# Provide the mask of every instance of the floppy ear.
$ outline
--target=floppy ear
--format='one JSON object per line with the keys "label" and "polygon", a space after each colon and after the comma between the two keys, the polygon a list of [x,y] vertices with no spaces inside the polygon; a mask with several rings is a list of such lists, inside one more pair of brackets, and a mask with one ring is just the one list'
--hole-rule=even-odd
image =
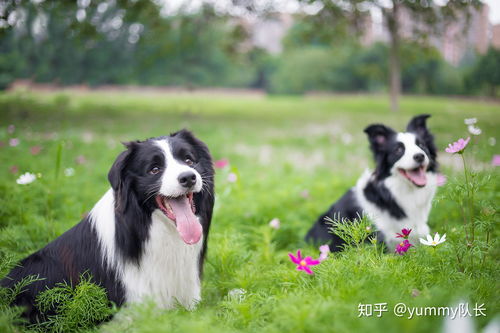
{"label": "floppy ear", "polygon": [[436,158],[437,154],[436,149],[434,142],[434,138],[431,132],[427,128],[426,124],[427,118],[432,116],[428,114],[423,114],[414,117],[410,121],[407,126],[406,131],[416,134],[421,140],[423,140],[429,151],[431,163],[428,169],[432,171],[437,167]]}
{"label": "floppy ear", "polygon": [[115,224],[121,227],[115,227],[115,241],[117,247],[126,260],[130,260],[137,263],[142,253],[143,249],[144,243],[148,236],[148,229],[144,227],[150,223],[150,215],[145,214],[141,208],[134,186],[134,177],[128,176],[126,174],[127,165],[137,146],[139,141],[124,143],[127,149],[118,156],[108,174],[108,178],[114,192],[115,204]]}
{"label": "floppy ear", "polygon": [[115,192],[119,189],[122,179],[122,175],[125,164],[131,154],[133,142],[123,143],[127,150],[119,154],[108,173],[108,179],[112,187]]}
{"label": "floppy ear", "polygon": [[384,125],[378,124],[374,124],[367,127],[364,131],[367,135],[370,143],[370,147],[375,154],[384,151],[385,148],[388,142],[390,137],[396,134],[396,132],[390,128]]}

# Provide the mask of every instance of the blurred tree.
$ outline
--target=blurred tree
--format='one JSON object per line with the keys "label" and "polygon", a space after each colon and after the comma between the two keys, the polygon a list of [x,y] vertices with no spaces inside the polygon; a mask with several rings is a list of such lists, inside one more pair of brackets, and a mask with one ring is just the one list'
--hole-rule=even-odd
{"label": "blurred tree", "polygon": [[399,97],[402,85],[401,74],[401,39],[400,30],[401,18],[404,11],[413,17],[415,22],[419,22],[423,24],[415,26],[414,34],[419,34],[424,37],[432,33],[436,33],[436,28],[448,20],[453,19],[460,15],[469,15],[471,6],[478,7],[483,3],[479,0],[457,1],[449,0],[443,6],[437,5],[435,0],[417,1],[409,1],[391,0],[388,7],[385,1],[375,0],[299,0],[303,3],[310,4],[322,4],[318,12],[313,16],[319,23],[327,26],[340,24],[349,26],[359,33],[363,30],[370,8],[377,7],[382,13],[390,36],[389,49],[389,80],[391,109],[395,111],[399,110]]}
{"label": "blurred tree", "polygon": [[500,50],[490,47],[488,51],[485,55],[481,56],[471,72],[467,78],[468,84],[471,89],[478,88],[485,88],[490,96],[495,97],[497,88],[500,86]]}

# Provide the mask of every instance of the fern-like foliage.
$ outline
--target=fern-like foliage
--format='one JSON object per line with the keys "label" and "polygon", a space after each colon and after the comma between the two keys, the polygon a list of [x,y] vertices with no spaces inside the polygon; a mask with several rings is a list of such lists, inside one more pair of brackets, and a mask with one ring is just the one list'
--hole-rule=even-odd
{"label": "fern-like foliage", "polygon": [[[17,282],[12,288],[0,288],[0,332],[18,332],[20,325],[26,324],[26,322],[21,316],[24,309],[21,307],[11,306],[11,304],[19,294],[23,292],[28,285],[42,279],[34,275],[30,275]],[[0,255],[0,278],[6,275],[9,270],[15,265],[16,261],[13,255],[2,252]]]}
{"label": "fern-like foliage", "polygon": [[369,239],[372,244],[375,240],[375,236],[372,236],[373,232],[372,222],[364,215],[362,216],[358,216],[358,218],[353,220],[349,220],[344,218],[336,218],[332,219],[329,217],[325,218],[326,223],[330,225],[329,232],[338,235],[341,239],[345,241],[344,248],[348,248],[354,246],[359,247],[365,240]]}
{"label": "fern-like foliage", "polygon": [[30,328],[36,331],[51,332],[75,332],[92,328],[99,323],[107,319],[115,313],[116,309],[111,304],[107,297],[106,290],[92,282],[91,274],[85,273],[80,276],[80,282],[74,287],[67,283],[58,283],[55,287],[42,292],[36,297],[36,306],[43,312],[48,314],[45,321],[30,326]]}

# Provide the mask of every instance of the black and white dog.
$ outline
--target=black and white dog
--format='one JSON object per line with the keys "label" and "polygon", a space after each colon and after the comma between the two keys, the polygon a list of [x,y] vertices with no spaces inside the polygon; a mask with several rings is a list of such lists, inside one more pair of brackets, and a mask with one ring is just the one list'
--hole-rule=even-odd
{"label": "black and white dog", "polygon": [[127,143],[127,149],[118,156],[107,176],[112,187],[96,204],[86,218],[42,249],[27,257],[1,281],[2,286],[10,287],[28,275],[36,275],[44,279],[28,286],[17,298],[14,305],[26,306],[25,316],[34,321],[40,320],[40,312],[34,305],[35,295],[59,282],[78,283],[80,274],[88,272],[93,276],[93,280],[105,288],[109,299],[118,305],[150,299],[163,308],[172,308],[178,303],[189,309],[193,308],[200,299],[200,281],[214,202],[214,171],[208,147],[185,129],[171,135]]}
{"label": "black and white dog", "polygon": [[398,133],[386,126],[379,124],[368,126],[364,131],[368,136],[370,146],[375,158],[376,167],[373,172],[366,170],[355,186],[329,208],[327,212],[321,215],[306,235],[306,240],[318,243],[328,243],[332,252],[342,250],[343,242],[341,238],[329,232],[330,225],[325,221],[326,217],[336,220],[354,220],[365,214],[372,220],[378,232],[379,239],[383,239],[388,246],[394,246],[397,242],[396,233],[400,233],[402,228],[414,229],[409,238],[414,241],[430,232],[427,223],[432,201],[437,187],[437,171],[436,150],[432,135],[426,127],[426,120],[431,115],[420,115],[413,118],[407,126],[406,132]]}

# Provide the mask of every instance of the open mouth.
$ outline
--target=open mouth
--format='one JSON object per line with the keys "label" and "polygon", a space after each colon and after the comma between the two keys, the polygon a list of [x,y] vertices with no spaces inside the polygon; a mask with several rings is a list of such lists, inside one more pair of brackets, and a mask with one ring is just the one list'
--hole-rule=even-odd
{"label": "open mouth", "polygon": [[203,231],[198,219],[195,214],[196,212],[196,208],[193,199],[193,194],[191,191],[190,193],[176,197],[168,197],[160,194],[156,196],[156,202],[159,208],[166,217],[174,222],[179,233],[184,242],[189,245],[196,244],[200,239]]}
{"label": "open mouth", "polygon": [[419,187],[423,187],[425,186],[427,182],[426,171],[424,166],[421,166],[414,169],[407,170],[399,168],[398,169],[399,172],[406,178],[416,186]]}

